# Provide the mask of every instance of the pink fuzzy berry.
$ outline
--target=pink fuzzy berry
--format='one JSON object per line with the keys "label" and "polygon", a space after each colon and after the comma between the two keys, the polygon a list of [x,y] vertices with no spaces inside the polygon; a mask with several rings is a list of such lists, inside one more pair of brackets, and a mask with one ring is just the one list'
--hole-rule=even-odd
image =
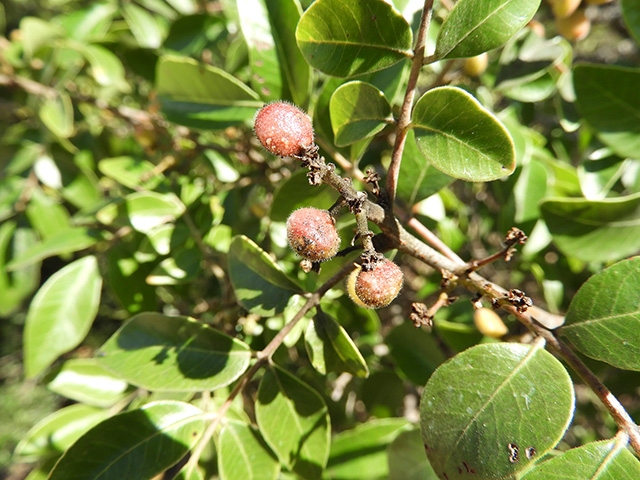
{"label": "pink fuzzy berry", "polygon": [[393,262],[385,258],[382,262],[375,266],[374,270],[365,271],[361,268],[357,268],[351,275],[347,282],[347,287],[349,295],[356,304],[372,309],[379,308],[389,305],[397,296],[401,289],[403,284],[403,274],[401,269]]}
{"label": "pink fuzzy berry", "polygon": [[284,102],[277,102],[266,105],[259,110],[255,117],[254,128],[256,135],[263,146],[272,153],[283,157],[290,156],[299,156],[303,154],[305,149],[314,144],[314,134],[311,120],[302,110],[295,106]]}
{"label": "pink fuzzy berry", "polygon": [[332,258],[338,251],[340,244],[340,238],[334,224],[333,219],[328,211],[308,207],[296,210],[289,217],[286,224],[288,241],[293,250],[301,256],[314,262],[321,262]]}

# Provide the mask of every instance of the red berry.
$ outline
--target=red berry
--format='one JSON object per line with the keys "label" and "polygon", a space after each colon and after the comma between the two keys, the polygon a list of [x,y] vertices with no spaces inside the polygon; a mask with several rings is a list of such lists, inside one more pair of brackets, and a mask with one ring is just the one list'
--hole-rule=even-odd
{"label": "red berry", "polygon": [[360,267],[350,274],[347,284],[347,289],[351,298],[356,304],[370,308],[380,308],[389,305],[397,296],[403,285],[403,274],[400,268],[394,263],[386,258],[371,271],[365,271]]}
{"label": "red berry", "polygon": [[272,153],[283,157],[288,156],[298,156],[303,154],[305,148],[314,144],[314,134],[311,120],[302,110],[295,106],[284,102],[278,102],[266,105],[259,110],[255,117],[254,128],[256,135],[264,147]]}
{"label": "red berry", "polygon": [[334,220],[328,211],[308,207],[296,210],[289,217],[286,223],[288,240],[291,247],[301,256],[315,262],[321,262],[332,258],[338,251],[340,244],[340,238],[334,224]]}

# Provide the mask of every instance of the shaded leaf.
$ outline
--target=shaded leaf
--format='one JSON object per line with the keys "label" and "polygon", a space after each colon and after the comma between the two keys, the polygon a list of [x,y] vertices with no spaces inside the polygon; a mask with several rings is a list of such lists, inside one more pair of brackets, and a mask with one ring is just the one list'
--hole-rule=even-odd
{"label": "shaded leaf", "polygon": [[306,169],[300,169],[292,174],[287,180],[281,183],[274,194],[273,202],[271,204],[270,217],[272,221],[284,222],[292,212],[299,208],[307,207],[312,204],[315,208],[324,209],[328,209],[332,206],[336,199],[336,193],[332,188],[325,184],[323,184],[310,188]]}
{"label": "shaded leaf", "polygon": [[393,122],[390,105],[384,94],[373,85],[360,81],[354,81],[342,85],[334,91],[330,101],[330,114],[332,127],[335,137],[334,141],[337,146],[345,146],[374,135],[379,132],[389,123]]}
{"label": "shaded leaf", "polygon": [[305,12],[301,18],[296,31],[296,39],[304,57],[311,66],[327,74],[339,77],[350,77],[383,69],[392,65],[409,56],[412,42],[412,35],[409,23],[391,6],[382,0],[316,0]]}
{"label": "shaded leaf", "polygon": [[387,446],[403,431],[409,426],[408,420],[399,418],[371,420],[352,429],[339,433],[333,438],[329,460],[326,471],[325,478],[346,480],[367,479],[371,480],[388,478]]}
{"label": "shaded leaf", "polygon": [[640,0],[621,0],[622,14],[627,28],[638,44],[640,44]]}
{"label": "shaded leaf", "polygon": [[325,374],[329,371],[347,372],[359,377],[366,378],[369,374],[369,370],[365,361],[357,347],[341,325],[331,316],[319,311],[309,324],[305,332],[305,345],[312,364],[320,373]]}
{"label": "shaded leaf", "polygon": [[621,157],[640,158],[640,92],[635,86],[640,84],[640,69],[628,68],[614,66],[592,65],[584,64],[575,66],[573,73],[573,80],[576,97],[576,105],[579,112],[589,125],[593,127],[601,140]]}
{"label": "shaded leaf", "polygon": [[420,98],[414,108],[412,118],[417,143],[420,150],[430,163],[443,172],[453,177],[469,181],[491,181],[512,173],[515,167],[515,154],[514,145],[510,135],[502,123],[467,92],[457,87],[439,87],[429,91]]}
{"label": "shaded leaf", "polygon": [[437,480],[438,478],[426,458],[424,447],[419,429],[401,432],[387,448],[389,471],[388,480]]}
{"label": "shaded leaf", "polygon": [[49,480],[103,480],[131,478],[142,479],[149,479],[162,472],[182,458],[199,439],[204,429],[204,419],[201,411],[192,405],[186,403],[171,401],[149,403],[140,409],[119,414],[102,422],[82,436],[61,458],[49,476]]}
{"label": "shaded leaf", "polygon": [[25,373],[27,377],[36,376],[46,368],[60,355],[69,351],[79,345],[88,332],[97,313],[100,301],[102,281],[98,268],[97,258],[91,256],[87,256],[73,262],[49,277],[36,294],[30,305],[25,323],[24,340],[24,357]]}
{"label": "shaded leaf", "polygon": [[521,480],[546,480],[550,478],[557,480],[573,480],[577,478],[605,480],[634,480],[640,477],[640,463],[627,448],[627,441],[612,439],[587,444],[567,451],[560,455],[543,462],[525,475]]}
{"label": "shaded leaf", "polygon": [[264,316],[270,316],[282,312],[286,307],[290,297],[294,294],[304,293],[299,286],[284,273],[265,251],[245,236],[235,236],[232,241],[229,250],[229,274],[238,301],[249,311]]}
{"label": "shaded leaf", "polygon": [[[542,344],[526,345],[511,343],[477,345],[457,355],[439,367],[426,384],[421,401],[421,426],[424,445],[434,471],[442,478],[446,475],[449,480],[469,479],[469,473],[474,473],[479,478],[504,478],[521,471],[556,445],[563,435],[571,420],[574,407],[574,394],[571,379],[561,363],[542,348]],[[532,446],[537,454],[529,458],[524,450]]]}
{"label": "shaded leaf", "polygon": [[555,243],[566,255],[590,262],[601,262],[621,259],[640,251],[640,194],[594,201],[577,198],[553,198],[545,200],[540,206],[545,221]]}
{"label": "shaded leaf", "polygon": [[247,345],[189,317],[173,317],[155,313],[141,313],[128,320],[101,348],[100,363],[111,371],[118,373],[131,384],[154,391],[198,391],[211,390],[225,386],[237,379],[248,367],[251,355],[250,349]]}
{"label": "shaded leaf", "polygon": [[160,57],[157,68],[157,91],[162,104],[162,110],[169,120],[190,127],[212,129],[218,129],[251,120],[257,109],[263,105],[258,95],[240,81],[219,68],[199,63],[192,59],[173,56]]}
{"label": "shaded leaf", "polygon": [[228,419],[221,431],[218,444],[218,466],[221,480],[247,479],[256,480],[276,480],[280,471],[280,465],[256,429],[244,423]]}
{"label": "shaded leaf", "polygon": [[277,455],[281,463],[304,478],[311,480],[320,478],[329,455],[330,431],[329,418],[326,405],[318,393],[292,375],[276,366],[271,366],[266,372],[260,383],[256,405],[256,419],[261,432],[266,442]]}
{"label": "shaded leaf", "polygon": [[459,0],[446,18],[440,29],[436,43],[435,57],[439,59],[444,58],[452,58],[471,57],[498,47],[502,45],[529,22],[539,7],[541,0],[487,0],[480,2],[473,0]]}
{"label": "shaded leaf", "polygon": [[572,299],[566,318],[565,326],[561,329],[562,334],[568,337],[572,344],[587,356],[603,361],[620,368],[640,371],[640,256],[619,262],[589,278]]}
{"label": "shaded leaf", "polygon": [[185,207],[179,199],[172,193],[164,194],[149,191],[147,192],[136,192],[129,195],[125,199],[125,204],[130,223],[139,232],[146,233],[163,224],[173,221],[184,212]]}
{"label": "shaded leaf", "polygon": [[15,221],[5,221],[0,226],[0,317],[7,316],[19,307],[26,297],[39,287],[40,281],[40,264],[38,263],[10,272],[6,267],[7,262],[10,258],[11,253],[16,256],[21,256],[24,251],[28,250],[38,242],[37,236],[33,230],[26,228],[18,228]]}

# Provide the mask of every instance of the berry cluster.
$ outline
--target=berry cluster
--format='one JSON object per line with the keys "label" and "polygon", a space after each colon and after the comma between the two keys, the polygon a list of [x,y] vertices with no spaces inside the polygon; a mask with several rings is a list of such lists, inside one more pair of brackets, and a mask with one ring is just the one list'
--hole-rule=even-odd
{"label": "berry cluster", "polygon": [[[310,118],[300,109],[288,103],[277,102],[266,105],[256,113],[254,128],[257,137],[263,146],[273,154],[283,157],[302,157],[315,151],[313,129]],[[305,207],[294,211],[289,217],[286,223],[288,241],[292,249],[307,261],[317,264],[332,259],[337,253],[340,246],[340,238],[331,212],[310,207]],[[402,287],[403,277],[401,269],[394,263],[370,250],[367,258],[373,256],[376,260],[366,263],[365,268],[358,265],[347,281],[347,289],[352,300],[358,305],[368,308],[378,308],[386,306],[394,300]]]}

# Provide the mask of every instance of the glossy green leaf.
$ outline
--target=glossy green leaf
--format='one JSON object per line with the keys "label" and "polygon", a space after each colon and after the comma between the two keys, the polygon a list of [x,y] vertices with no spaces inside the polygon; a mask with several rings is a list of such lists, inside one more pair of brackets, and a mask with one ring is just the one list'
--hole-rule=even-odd
{"label": "glossy green leaf", "polygon": [[409,56],[412,43],[411,28],[404,18],[391,6],[382,0],[316,0],[305,12],[301,18],[296,31],[296,39],[304,57],[311,66],[330,75],[340,77],[350,77],[383,69],[392,65]]}
{"label": "glossy green leaf", "polygon": [[98,164],[98,171],[125,186],[134,189],[141,186],[150,189],[154,189],[164,176],[154,172],[154,166],[151,162],[131,157],[124,156],[122,157],[108,158],[101,160]]}
{"label": "glossy green leaf", "polygon": [[589,200],[601,200],[607,197],[612,188],[625,172],[631,168],[633,160],[622,160],[614,156],[609,156],[604,158],[588,159],[582,162],[578,167],[577,171],[580,182],[581,189],[585,197]]}
{"label": "glossy green leaf", "polygon": [[174,221],[178,217],[184,212],[185,207],[179,199],[173,194],[164,194],[149,191],[145,192],[136,192],[129,195],[125,198],[125,203],[130,223],[139,232],[146,233],[163,224]]}
{"label": "glossy green leaf", "polygon": [[268,254],[246,236],[235,236],[231,242],[228,259],[229,265],[229,274],[237,299],[245,309],[262,316],[270,316],[282,312],[293,294],[303,293],[299,286],[284,273]]}
{"label": "glossy green leaf", "polygon": [[71,227],[71,223],[70,216],[66,209],[59,201],[44,193],[42,189],[37,188],[32,191],[30,200],[26,210],[26,214],[29,220],[30,225],[36,230],[41,237],[48,238],[56,234],[61,230],[65,230]]}
{"label": "glossy green leaf", "polygon": [[320,479],[329,454],[330,434],[329,417],[325,403],[318,393],[289,373],[273,365],[266,372],[260,383],[255,409],[258,426],[266,442],[277,455],[281,463],[302,477],[309,480]]}
{"label": "glossy green leaf", "polygon": [[446,18],[440,29],[436,43],[435,57],[439,59],[444,58],[452,58],[471,57],[498,47],[502,45],[529,22],[539,7],[541,0],[487,0],[480,2],[473,0],[459,0]]}
{"label": "glossy green leaf", "polygon": [[434,335],[422,329],[417,329],[411,322],[407,321],[393,328],[385,338],[385,343],[389,348],[390,355],[394,360],[400,372],[414,384],[423,385],[434,371],[445,359],[441,349],[438,345]]}
{"label": "glossy green leaf", "polygon": [[401,432],[387,448],[389,471],[388,480],[439,480],[426,458],[424,447],[419,429]]}
{"label": "glossy green leaf", "polygon": [[548,176],[546,167],[536,159],[532,159],[523,165],[514,188],[514,198],[516,210],[515,215],[515,221],[519,223],[535,220],[540,217],[540,211],[539,204],[546,194]]}
{"label": "glossy green leaf", "polygon": [[586,261],[599,262],[618,260],[634,254],[640,251],[640,193],[630,196],[593,201],[577,198],[552,198],[544,201],[540,206],[544,219],[556,245],[567,255]]}
{"label": "glossy green leaf", "polygon": [[572,300],[566,318],[566,322],[561,331],[577,349],[586,355],[623,369],[640,370],[640,256],[622,261],[592,276],[578,291]]}
{"label": "glossy green leaf", "polygon": [[150,273],[146,278],[146,282],[151,285],[175,285],[187,283],[193,280],[200,271],[200,264],[202,260],[202,254],[197,248],[179,248],[174,252],[172,256],[162,260]]}
{"label": "glossy green leaf", "polygon": [[249,479],[254,480],[276,480],[280,471],[280,465],[256,429],[244,423],[228,419],[221,431],[218,443],[218,466],[221,480]]}
{"label": "glossy green leaf", "polygon": [[47,388],[65,397],[82,403],[99,407],[109,407],[122,400],[128,387],[127,382],[104,368],[94,359],[83,359],[79,358],[67,360],[53,379],[47,384]]}
{"label": "glossy green leaf", "polygon": [[69,351],[79,345],[88,332],[97,313],[101,295],[102,279],[99,272],[97,258],[88,255],[67,265],[49,277],[36,294],[30,305],[25,324],[24,339],[24,357],[25,373],[27,377],[34,377],[43,371],[60,355]]}
{"label": "glossy green leaf", "polygon": [[640,44],[640,0],[621,0],[622,14],[627,28],[638,44]]}
{"label": "glossy green leaf", "polygon": [[249,59],[252,72],[252,87],[268,100],[290,99],[297,105],[303,106],[307,104],[311,85],[311,70],[299,50],[295,38],[295,29],[301,14],[300,8],[295,0],[238,0],[238,13],[243,34],[248,45]]}
{"label": "glossy green leaf", "polygon": [[469,181],[488,181],[497,179],[512,173],[515,167],[515,153],[513,141],[505,126],[469,93],[457,87],[439,87],[429,91],[420,98],[414,108],[412,120],[418,146],[420,150],[430,163],[443,172],[453,177]]}
{"label": "glossy green leaf", "polygon": [[640,477],[640,462],[627,448],[627,441],[613,439],[589,443],[580,447],[569,450],[562,454],[541,463],[522,477],[522,480],[547,480],[551,478],[555,480],[595,479],[600,480],[635,480]]}
{"label": "glossy green leaf", "polygon": [[640,84],[640,69],[613,66],[593,65],[584,64],[575,66],[573,73],[573,79],[576,98],[576,105],[579,112],[589,125],[594,128],[600,140],[622,157],[640,159],[640,92],[634,86]]}
{"label": "glossy green leaf", "polygon": [[111,415],[108,411],[88,405],[74,404],[60,409],[45,418],[32,427],[15,449],[15,455],[21,461],[32,461],[47,457],[60,455],[65,451],[81,436],[87,431]]}
{"label": "glossy green leaf", "polygon": [[[561,363],[543,349],[542,344],[526,345],[511,343],[477,345],[457,355],[438,368],[425,386],[420,406],[422,435],[426,451],[432,466],[439,477],[451,480],[468,479],[471,472],[478,479],[505,478],[524,470],[535,460],[545,454],[560,441],[573,416],[574,394],[571,379]],[[535,448],[535,456],[526,456],[526,448]]]}
{"label": "glossy green leaf", "polygon": [[125,478],[150,479],[162,472],[180,460],[195,444],[202,434],[205,424],[202,413],[198,408],[186,403],[171,401],[149,403],[140,409],[119,414],[102,422],[82,436],[61,458],[50,475],[49,480],[121,480]]}
{"label": "glossy green leaf", "polygon": [[379,132],[389,123],[393,122],[390,104],[381,91],[371,84],[360,81],[354,81],[344,84],[336,89],[331,98],[329,107],[332,127],[335,137],[335,145],[340,146],[345,146],[374,135]]}
{"label": "glossy green leaf", "polygon": [[91,73],[98,84],[105,87],[112,86],[122,91],[128,91],[130,88],[125,78],[125,72],[121,61],[115,54],[102,46],[90,44],[79,44],[80,51],[84,54],[91,67]]}
{"label": "glossy green leaf", "polygon": [[357,347],[341,325],[331,316],[319,311],[309,324],[305,332],[305,344],[311,363],[320,373],[325,374],[329,371],[347,372],[359,377],[366,378],[369,374],[369,370],[365,361]]}
{"label": "glossy green leaf", "polygon": [[122,13],[134,36],[139,45],[145,48],[157,48],[162,44],[163,34],[162,28],[155,17],[146,10],[133,3],[127,3],[122,6]]}
{"label": "glossy green leaf", "polygon": [[40,118],[46,127],[56,136],[62,138],[68,138],[73,134],[74,126],[74,114],[71,99],[66,93],[60,92],[57,98],[45,100],[39,112]]}
{"label": "glossy green leaf", "polygon": [[257,109],[263,105],[258,95],[237,79],[219,68],[201,64],[191,59],[173,56],[164,56],[159,59],[156,76],[157,80],[156,86],[162,105],[162,111],[170,121],[194,128],[219,129],[251,120]]}
{"label": "glossy green leaf", "polygon": [[6,267],[7,262],[12,254],[16,256],[21,256],[23,252],[29,249],[38,242],[37,236],[33,230],[26,228],[18,228],[15,221],[5,221],[0,226],[0,317],[7,316],[19,307],[26,297],[39,287],[40,281],[40,264],[36,263],[24,268],[9,272]]}
{"label": "glossy green leaf", "polygon": [[98,240],[96,232],[83,227],[75,227],[61,230],[46,239],[41,243],[33,245],[19,256],[13,259],[7,266],[7,270],[16,270],[31,265],[49,257],[68,254],[93,246]]}
{"label": "glossy green leaf", "polygon": [[107,32],[117,8],[116,5],[105,2],[99,2],[90,5],[86,8],[75,10],[59,18],[60,23],[69,37],[79,41],[101,41]]}
{"label": "glossy green leaf", "polygon": [[330,456],[325,475],[326,479],[355,480],[365,479],[374,480],[388,478],[387,447],[399,434],[408,428],[409,424],[405,419],[397,418],[371,420],[356,427],[356,428],[339,433],[332,440]]}
{"label": "glossy green leaf", "polygon": [[409,205],[413,205],[418,202],[436,193],[443,188],[451,184],[455,179],[437,169],[428,161],[427,161],[418,148],[415,139],[415,131],[409,130],[407,134],[398,181],[397,192],[397,196],[403,200]]}
{"label": "glossy green leaf", "polygon": [[228,385],[240,376],[248,367],[251,356],[250,348],[245,344],[189,317],[173,317],[155,313],[141,313],[128,320],[101,348],[100,363],[111,371],[115,372],[134,385],[154,391],[200,391],[211,390]]}

